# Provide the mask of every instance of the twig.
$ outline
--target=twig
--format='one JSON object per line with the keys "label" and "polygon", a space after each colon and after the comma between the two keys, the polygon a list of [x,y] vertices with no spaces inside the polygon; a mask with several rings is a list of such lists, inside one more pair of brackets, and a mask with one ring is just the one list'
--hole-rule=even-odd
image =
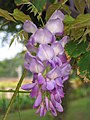
{"label": "twig", "polygon": [[[0,90],[0,92],[4,93],[7,92],[5,93],[10,92],[8,93],[12,92],[11,93],[15,92],[15,90],[10,90],[12,89],[8,90]],[[20,93],[30,93],[30,91],[17,91]]]}

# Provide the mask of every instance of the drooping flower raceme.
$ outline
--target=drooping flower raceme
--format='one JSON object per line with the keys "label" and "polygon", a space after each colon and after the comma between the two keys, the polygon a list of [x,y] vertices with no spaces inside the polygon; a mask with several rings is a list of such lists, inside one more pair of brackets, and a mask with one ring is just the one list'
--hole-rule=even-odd
{"label": "drooping flower raceme", "polygon": [[28,51],[26,52],[25,57],[25,61],[24,65],[27,70],[31,71],[33,75],[33,79],[32,83],[26,84],[21,87],[24,90],[30,90],[30,95],[33,99],[35,97],[36,99],[33,107],[37,109],[36,113],[40,113],[40,116],[45,116],[47,111],[49,111],[53,114],[51,115],[57,116],[57,111],[62,112],[63,112],[62,101],[63,96],[64,98],[63,86],[64,88],[64,83],[69,77],[71,69],[71,67],[67,58],[65,54],[64,48],[66,44],[68,41],[68,37],[66,36],[62,37],[62,39],[61,40],[57,40],[57,35],[59,39],[63,34],[64,24],[63,26],[64,15],[60,10],[56,10],[52,15],[46,24],[44,28],[40,28],[38,29],[36,25],[30,21],[28,20],[26,20],[23,27],[25,31],[32,34],[26,45]]}

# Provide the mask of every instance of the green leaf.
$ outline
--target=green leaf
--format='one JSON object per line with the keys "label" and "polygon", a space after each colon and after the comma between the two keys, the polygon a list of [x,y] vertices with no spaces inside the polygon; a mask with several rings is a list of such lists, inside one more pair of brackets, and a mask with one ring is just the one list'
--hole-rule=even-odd
{"label": "green leaf", "polygon": [[72,24],[73,23],[75,19],[69,15],[65,15],[64,23],[67,24]]}
{"label": "green leaf", "polygon": [[15,39],[18,41],[24,43],[22,44],[26,44],[28,39],[28,33],[26,33],[26,32],[22,30],[20,31],[14,35],[12,39],[11,40],[9,47],[11,47],[11,46]]}
{"label": "green leaf", "polygon": [[15,22],[16,21],[12,18],[14,17],[11,17],[9,12],[5,10],[1,9],[0,10],[0,16],[3,17],[8,20],[11,21]]}
{"label": "green leaf", "polygon": [[79,28],[75,29],[71,29],[71,32],[70,37],[74,38],[72,39],[79,42],[77,43],[81,42],[81,38],[83,42],[83,39],[85,42],[85,39],[83,38],[82,37],[84,33],[85,28],[84,30],[84,28],[80,29]]}
{"label": "green leaf", "polygon": [[86,7],[85,0],[74,0],[75,7],[77,8],[77,9],[81,14],[84,13],[85,7]]}
{"label": "green leaf", "polygon": [[31,20],[29,15],[24,14],[23,12],[18,9],[14,9],[14,13],[12,14],[15,19],[19,21],[24,22],[27,20]]}
{"label": "green leaf", "polygon": [[68,5],[64,4],[61,8],[63,10],[69,15],[71,14],[71,13],[70,9]]}
{"label": "green leaf", "polygon": [[14,36],[11,41],[9,45],[10,48],[13,42],[14,42],[15,36]]}
{"label": "green leaf", "polygon": [[87,52],[83,55],[81,57],[79,61],[78,62],[79,71],[81,75],[84,75],[90,79],[90,51]]}
{"label": "green leaf", "polygon": [[14,0],[15,4],[18,6],[24,4],[26,4],[30,1],[28,0]]}
{"label": "green leaf", "polygon": [[87,33],[89,36],[90,32],[90,28],[87,28],[85,32],[84,32],[80,41],[82,41],[87,38]]}
{"label": "green leaf", "polygon": [[72,26],[72,28],[77,28],[81,29],[79,28],[90,26],[90,14],[80,14],[82,15],[78,15],[78,16],[74,22]]}
{"label": "green leaf", "polygon": [[37,8],[39,12],[43,12],[42,11],[46,2],[46,0],[32,0],[33,5]]}
{"label": "green leaf", "polygon": [[86,41],[86,35],[90,32],[88,31],[85,32],[86,27],[87,28],[90,28],[90,14],[79,14],[81,15],[77,15],[79,16],[75,19],[74,20],[71,16],[67,15],[66,14],[64,22],[65,26],[64,33],[68,35],[69,35],[72,40],[78,40],[79,42],[79,43],[83,41]]}
{"label": "green leaf", "polygon": [[66,46],[65,49],[68,54],[68,56],[69,54],[71,58],[72,57],[76,58],[80,56],[81,54],[85,53],[88,46],[88,42],[83,42],[79,44],[75,41],[74,43],[74,41],[70,41]]}
{"label": "green leaf", "polygon": [[[29,12],[33,12],[35,14],[33,15],[37,17],[38,20],[41,20],[43,27],[44,25],[44,23],[42,19],[41,14],[33,3],[29,2],[28,8],[29,6],[28,10],[32,10]],[[37,15],[38,16],[36,16],[36,15]]]}
{"label": "green leaf", "polygon": [[10,101],[9,105],[5,114],[2,120],[6,120],[8,114],[11,108],[13,103],[16,96],[17,95],[22,83],[24,78],[25,78],[26,74],[26,70],[25,68],[20,79],[17,85],[14,93]]}

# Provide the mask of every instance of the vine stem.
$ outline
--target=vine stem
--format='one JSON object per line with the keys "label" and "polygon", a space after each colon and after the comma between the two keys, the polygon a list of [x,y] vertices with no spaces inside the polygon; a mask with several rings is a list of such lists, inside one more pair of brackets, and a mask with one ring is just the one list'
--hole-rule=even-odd
{"label": "vine stem", "polygon": [[43,27],[44,25],[44,23],[41,17],[40,17]]}
{"label": "vine stem", "polygon": [[[16,91],[11,89],[9,90],[0,90],[0,92],[5,93],[9,92],[10,94],[10,92],[13,93]],[[18,91],[18,93],[30,93],[30,91]]]}
{"label": "vine stem", "polygon": [[1,27],[9,23],[11,21],[7,21],[2,24],[2,26],[0,23],[0,27]]}
{"label": "vine stem", "polygon": [[9,105],[5,114],[3,118],[2,119],[2,120],[6,120],[8,114],[11,108],[15,98],[18,93],[19,89],[20,88],[24,78],[25,78],[26,74],[26,70],[25,68],[20,79],[17,85],[13,95],[10,101]]}
{"label": "vine stem", "polygon": [[63,5],[69,0],[65,0],[62,4]]}

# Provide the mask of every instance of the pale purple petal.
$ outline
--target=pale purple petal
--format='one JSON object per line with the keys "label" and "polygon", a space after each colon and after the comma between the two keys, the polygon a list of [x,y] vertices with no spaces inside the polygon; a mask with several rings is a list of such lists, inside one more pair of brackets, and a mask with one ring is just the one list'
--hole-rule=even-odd
{"label": "pale purple petal", "polygon": [[42,93],[40,91],[36,99],[34,104],[34,108],[38,107],[41,103],[42,101]]}
{"label": "pale purple petal", "polygon": [[26,45],[26,46],[29,52],[32,52],[37,53],[37,49],[29,40],[27,44]]}
{"label": "pale purple petal", "polygon": [[64,48],[65,46],[68,42],[69,40],[68,41],[68,36],[64,36],[60,41],[61,44]]}
{"label": "pale purple petal", "polygon": [[39,46],[39,50],[37,54],[37,55],[41,61],[50,60],[54,57],[54,51],[50,46],[46,44],[43,44]]}
{"label": "pale purple petal", "polygon": [[[54,61],[54,60],[50,60],[48,61],[51,67],[54,68],[56,65]],[[54,59],[56,57],[52,58]]]}
{"label": "pale purple petal", "polygon": [[30,66],[32,62],[35,58],[35,56],[33,56],[29,53],[31,52],[26,52],[25,56],[25,60],[24,67],[28,70],[30,71]]}
{"label": "pale purple petal", "polygon": [[57,65],[56,67],[47,73],[47,77],[54,80],[56,78],[61,76],[61,72],[59,67]]}
{"label": "pale purple petal", "polygon": [[56,101],[60,103],[62,102],[60,96],[59,92],[57,92],[54,96]]}
{"label": "pale purple petal", "polygon": [[64,76],[63,79],[63,83],[70,78],[68,77],[70,76]]}
{"label": "pale purple petal", "polygon": [[36,59],[32,59],[31,63],[30,64],[30,68],[29,68],[32,73],[38,73],[43,72],[44,68],[44,66],[40,61]]}
{"label": "pale purple petal", "polygon": [[62,35],[64,28],[63,22],[58,18],[56,19],[52,19],[47,22],[46,27],[49,31],[55,35]]}
{"label": "pale purple petal", "polygon": [[60,58],[56,56],[56,57],[53,58],[53,61],[56,67],[57,64],[57,66],[61,66],[62,64],[62,62]]}
{"label": "pale purple petal", "polygon": [[26,61],[24,64],[24,66],[28,71],[29,69],[29,65]]}
{"label": "pale purple petal", "polygon": [[59,10],[57,10],[51,15],[50,19],[57,19],[58,18],[62,20],[63,21],[65,17],[63,13]]}
{"label": "pale purple petal", "polygon": [[39,89],[37,85],[33,88],[32,87],[32,92],[31,90],[30,96],[33,98],[37,96],[39,91]]}
{"label": "pale purple petal", "polygon": [[59,77],[55,79],[56,84],[61,87],[63,87],[63,81],[61,77]]}
{"label": "pale purple petal", "polygon": [[41,28],[37,30],[33,37],[33,38],[35,42],[35,43],[39,43],[44,44],[50,43],[56,40],[54,40],[55,38],[53,35],[48,29],[44,28],[44,29]]}
{"label": "pale purple petal", "polygon": [[60,43],[58,42],[54,42],[56,43],[53,43],[51,47],[52,47],[56,56],[59,54],[60,55],[62,55],[64,53],[64,49]]}
{"label": "pale purple petal", "polygon": [[45,81],[42,86],[42,90],[45,91],[47,90],[46,86],[47,84]]}
{"label": "pale purple petal", "polygon": [[33,38],[34,36],[34,34],[32,34],[29,39],[28,42],[30,42],[33,46],[35,43],[35,42]]}
{"label": "pale purple petal", "polygon": [[31,52],[26,52],[25,57],[25,61],[29,63],[33,60],[32,59],[36,58],[29,53]]}
{"label": "pale purple petal", "polygon": [[54,88],[54,83],[51,81],[47,81],[47,85],[46,86],[47,90],[53,90]]}
{"label": "pale purple petal", "polygon": [[50,109],[53,116],[57,116],[57,113],[54,106],[53,105],[51,101],[50,102]]}
{"label": "pale purple petal", "polygon": [[64,63],[68,60],[67,59],[65,54],[61,55],[58,56],[62,62],[63,63]]}
{"label": "pale purple petal", "polygon": [[40,111],[40,107],[39,107],[36,112],[37,115]]}
{"label": "pale purple petal", "polygon": [[44,104],[42,102],[40,110],[40,117],[44,116]]}
{"label": "pale purple petal", "polygon": [[30,90],[37,85],[35,84],[37,83],[32,83],[30,84],[25,84],[21,86],[21,89],[26,90]]}
{"label": "pale purple petal", "polygon": [[60,95],[61,99],[62,98],[64,97],[64,93],[62,88],[59,88],[58,91]]}
{"label": "pale purple petal", "polygon": [[24,23],[23,27],[25,32],[30,33],[35,33],[37,29],[36,25],[30,21],[28,20],[27,19]]}
{"label": "pale purple petal", "polygon": [[53,94],[51,92],[51,94],[50,98],[54,106],[56,106],[56,102]]}
{"label": "pale purple petal", "polygon": [[49,101],[47,97],[45,97],[45,103],[47,112],[49,109]]}
{"label": "pale purple petal", "polygon": [[41,73],[39,73],[38,76],[38,81],[37,79],[38,84],[43,84],[45,82],[45,78],[43,77]]}
{"label": "pale purple petal", "polygon": [[63,112],[63,108],[61,104],[57,102],[56,105],[56,107],[57,111],[62,112]]}
{"label": "pale purple petal", "polygon": [[71,70],[71,65],[67,63],[66,63],[61,70],[62,76],[65,77],[63,76],[68,76],[70,74]]}
{"label": "pale purple petal", "polygon": [[45,107],[44,110],[44,116],[45,116],[47,111]]}

